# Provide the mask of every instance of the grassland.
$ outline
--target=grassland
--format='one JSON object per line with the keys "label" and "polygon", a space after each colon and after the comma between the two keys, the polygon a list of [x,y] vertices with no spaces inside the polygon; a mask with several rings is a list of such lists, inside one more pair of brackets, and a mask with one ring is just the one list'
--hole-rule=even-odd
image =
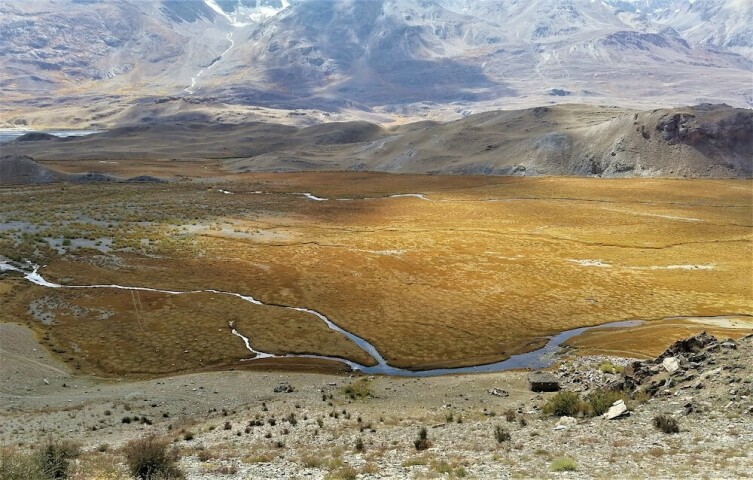
{"label": "grassland", "polygon": [[[569,328],[627,319],[658,319],[677,316],[753,315],[753,251],[751,182],[734,180],[677,180],[405,176],[356,173],[254,174],[223,178],[210,164],[205,172],[213,177],[155,185],[62,185],[0,189],[4,207],[0,215],[0,254],[10,258],[29,258],[42,265],[45,277],[63,284],[119,284],[178,290],[216,289],[252,295],[266,303],[307,307],[323,312],[337,324],[371,341],[392,365],[415,368],[466,365],[497,360],[539,345],[547,335]],[[32,286],[11,274],[0,279],[0,321],[29,323],[48,347],[77,368],[103,375],[144,374],[245,366],[240,360],[250,356],[240,339],[231,334],[227,323],[232,320],[257,349],[273,352],[320,353],[370,363],[366,354],[311,315],[205,293],[178,296],[105,290],[53,290]],[[635,352],[646,337],[600,337],[601,352]],[[677,337],[673,327],[653,331],[654,349]],[[55,318],[49,326],[35,318],[30,305],[34,303]],[[421,192],[426,198],[387,196]],[[76,247],[79,239],[88,239],[94,247]],[[309,192],[328,201],[307,199],[302,193]]]}

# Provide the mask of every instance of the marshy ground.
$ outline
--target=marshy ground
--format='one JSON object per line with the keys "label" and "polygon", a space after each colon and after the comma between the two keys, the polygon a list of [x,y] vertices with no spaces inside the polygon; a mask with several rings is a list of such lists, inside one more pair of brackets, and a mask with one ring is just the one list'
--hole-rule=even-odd
{"label": "marshy ground", "polygon": [[[415,369],[489,363],[543,344],[547,335],[574,327],[630,319],[650,321],[630,334],[618,329],[570,342],[602,353],[641,357],[657,354],[677,337],[705,329],[734,337],[750,329],[753,251],[751,182],[738,180],[687,180],[406,176],[357,173],[254,174],[225,177],[210,164],[195,167],[196,178],[164,184],[120,184],[54,185],[2,189],[3,209],[0,218],[0,254],[11,259],[29,258],[39,264],[46,279],[69,285],[114,284],[186,291],[212,289],[251,295],[271,306],[253,305],[240,299],[206,292],[183,295],[103,289],[52,289],[31,285],[13,273],[0,278],[2,321],[28,324],[43,344],[74,369],[103,376],[155,375],[223,368],[255,368],[241,338],[231,334],[229,321],[259,350],[274,353],[309,353],[336,356],[367,364],[374,361],[364,351],[311,315],[282,308],[288,306],[306,307],[326,314],[334,323],[372,342],[391,365]],[[299,359],[274,359],[273,364],[307,364]],[[736,326],[708,317],[732,316]],[[315,369],[327,363],[308,362]]]}

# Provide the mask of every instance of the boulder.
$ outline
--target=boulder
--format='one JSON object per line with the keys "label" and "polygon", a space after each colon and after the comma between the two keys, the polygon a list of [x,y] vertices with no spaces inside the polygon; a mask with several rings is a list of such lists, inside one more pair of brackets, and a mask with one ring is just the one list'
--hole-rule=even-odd
{"label": "boulder", "polygon": [[563,416],[558,420],[556,425],[554,429],[557,430],[566,430],[573,426],[577,425],[577,419],[572,417],[567,416]]}
{"label": "boulder", "polygon": [[629,412],[623,400],[620,399],[614,402],[607,412],[602,417],[608,420],[617,418],[623,416],[629,415]]}
{"label": "boulder", "polygon": [[506,397],[510,395],[507,391],[497,388],[493,388],[488,391],[489,394],[500,397]]}
{"label": "boulder", "polygon": [[679,369],[679,363],[677,358],[675,357],[666,357],[662,362],[663,367],[671,374],[675,372]]}
{"label": "boulder", "polygon": [[552,374],[544,372],[536,372],[527,376],[531,391],[536,392],[552,392],[560,390],[559,380]]}

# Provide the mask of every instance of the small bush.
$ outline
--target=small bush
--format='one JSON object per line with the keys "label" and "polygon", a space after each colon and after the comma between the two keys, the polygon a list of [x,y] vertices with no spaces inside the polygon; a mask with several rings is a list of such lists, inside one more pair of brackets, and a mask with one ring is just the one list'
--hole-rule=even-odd
{"label": "small bush", "polygon": [[363,451],[364,447],[364,443],[361,437],[357,437],[355,444],[355,450],[360,452]]}
{"label": "small bush", "polygon": [[353,400],[360,399],[364,399],[369,397],[373,397],[373,393],[371,387],[371,381],[367,378],[362,378],[353,382],[349,385],[342,388],[342,393],[348,396]]}
{"label": "small bush", "polygon": [[422,427],[419,431],[418,438],[414,442],[415,449],[419,451],[425,450],[430,447],[430,443],[428,439],[428,433],[426,427]]}
{"label": "small bush", "polygon": [[556,472],[577,471],[577,463],[573,459],[569,458],[558,458],[552,462],[550,467],[551,471]]}
{"label": "small bush", "polygon": [[134,440],[127,443],[123,449],[129,471],[135,477],[140,480],[173,479],[180,479],[184,478],[182,472],[177,468],[176,463],[178,459],[177,451],[168,449],[168,443],[153,436],[149,436],[144,438]]}
{"label": "small bush", "polygon": [[494,433],[495,438],[499,444],[511,440],[511,435],[509,431],[505,428],[500,425],[496,425]]}
{"label": "small bush", "polygon": [[624,367],[618,365],[614,365],[614,364],[608,361],[602,361],[598,367],[601,372],[605,373],[616,374],[620,374],[624,372]]}
{"label": "small bush", "polygon": [[590,393],[586,396],[586,402],[588,405],[588,414],[591,416],[600,416],[607,412],[614,402],[621,399],[626,400],[625,395],[619,391],[597,390]]}
{"label": "small bush", "polygon": [[549,399],[543,408],[543,412],[550,415],[559,416],[573,416],[583,411],[584,407],[581,397],[576,392],[561,391]]}
{"label": "small bush", "polygon": [[517,412],[513,409],[507,409],[504,413],[505,418],[507,422],[514,422],[517,418]]}
{"label": "small bush", "polygon": [[227,421],[224,425],[224,430],[226,430],[227,431],[232,429],[232,425],[231,422]]}
{"label": "small bush", "polygon": [[670,434],[679,433],[680,429],[677,420],[672,417],[665,415],[661,414],[653,417],[653,423],[655,427],[665,433]]}
{"label": "small bush", "polygon": [[78,447],[69,442],[59,442],[50,440],[41,450],[35,453],[38,461],[44,474],[44,478],[57,479],[67,479],[68,475],[70,460],[78,456],[79,452]]}

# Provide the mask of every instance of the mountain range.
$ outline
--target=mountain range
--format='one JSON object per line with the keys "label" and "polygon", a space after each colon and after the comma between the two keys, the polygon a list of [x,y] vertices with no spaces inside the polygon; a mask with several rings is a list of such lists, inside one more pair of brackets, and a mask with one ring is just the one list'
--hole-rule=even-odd
{"label": "mountain range", "polygon": [[488,110],[524,108],[557,103],[607,104],[633,108],[671,107],[709,102],[739,107],[753,107],[753,3],[745,0],[169,0],[148,2],[137,0],[10,0],[0,3],[0,94],[0,123],[6,126],[98,128],[179,120],[237,123],[260,120],[305,125],[334,120],[365,120],[382,124],[424,119],[449,120]]}

